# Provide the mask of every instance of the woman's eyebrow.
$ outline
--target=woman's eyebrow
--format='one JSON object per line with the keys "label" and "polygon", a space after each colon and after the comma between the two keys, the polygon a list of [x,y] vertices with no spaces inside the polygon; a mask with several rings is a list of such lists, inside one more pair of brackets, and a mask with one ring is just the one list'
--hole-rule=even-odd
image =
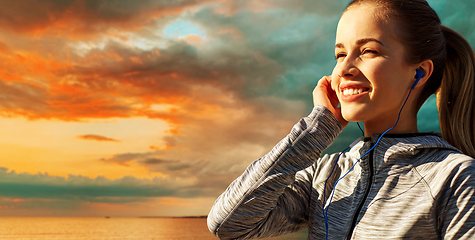
{"label": "woman's eyebrow", "polygon": [[341,43],[337,43],[335,46],[335,48],[344,48],[344,45]]}
{"label": "woman's eyebrow", "polygon": [[378,43],[383,46],[386,46],[383,43],[378,40],[374,38],[363,38],[365,39],[360,39],[355,43],[359,46],[363,45],[369,42],[374,42]]}
{"label": "woman's eyebrow", "polygon": [[[364,39],[360,39],[356,41],[356,45],[359,46],[363,45],[369,42],[375,42],[383,46],[384,47],[385,45],[380,41],[374,38],[362,38]],[[344,45],[341,43],[337,43],[335,46],[335,48],[344,48]]]}

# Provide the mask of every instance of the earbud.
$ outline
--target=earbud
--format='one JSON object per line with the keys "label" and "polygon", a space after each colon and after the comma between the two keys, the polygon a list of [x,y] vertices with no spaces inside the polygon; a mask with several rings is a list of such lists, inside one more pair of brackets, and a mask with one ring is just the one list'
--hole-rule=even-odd
{"label": "earbud", "polygon": [[419,80],[422,78],[423,74],[422,70],[418,69],[416,69],[416,74],[415,76],[416,80],[412,86],[411,89],[412,91],[415,88]]}

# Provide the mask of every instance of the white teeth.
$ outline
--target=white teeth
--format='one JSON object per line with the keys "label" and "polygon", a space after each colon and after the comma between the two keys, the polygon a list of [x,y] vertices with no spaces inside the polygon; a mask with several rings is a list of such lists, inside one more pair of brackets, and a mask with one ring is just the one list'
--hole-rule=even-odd
{"label": "white teeth", "polygon": [[348,88],[343,90],[343,95],[347,96],[352,95],[361,94],[363,91],[363,89],[358,89]]}

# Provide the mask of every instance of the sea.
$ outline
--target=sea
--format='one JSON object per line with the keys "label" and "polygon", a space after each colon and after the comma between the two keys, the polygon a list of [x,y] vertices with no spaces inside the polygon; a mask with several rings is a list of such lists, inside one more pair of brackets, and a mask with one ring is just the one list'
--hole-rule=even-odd
{"label": "sea", "polygon": [[[0,239],[17,240],[78,240],[82,239],[93,240],[217,240],[218,238],[212,235],[207,228],[206,218],[97,218],[80,218],[58,217],[0,217]],[[271,240],[303,240],[307,239],[307,231],[303,231],[282,236],[264,239]]]}

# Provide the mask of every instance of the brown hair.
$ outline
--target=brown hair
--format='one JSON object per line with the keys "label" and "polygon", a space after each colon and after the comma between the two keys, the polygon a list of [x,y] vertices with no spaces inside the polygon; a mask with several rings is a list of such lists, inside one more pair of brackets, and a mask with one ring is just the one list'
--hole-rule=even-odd
{"label": "brown hair", "polygon": [[425,0],[354,0],[348,6],[346,11],[354,6],[365,3],[373,3],[383,8],[382,20],[393,22],[396,26],[398,40],[405,45],[405,56],[407,64],[416,64],[428,60],[432,60],[434,65],[434,71],[424,86],[417,104],[418,108],[422,105],[429,96],[437,92],[437,104],[439,112],[439,122],[443,138],[466,154],[475,158],[475,55],[470,45],[460,34],[449,28],[441,25],[441,21],[435,12]]}

